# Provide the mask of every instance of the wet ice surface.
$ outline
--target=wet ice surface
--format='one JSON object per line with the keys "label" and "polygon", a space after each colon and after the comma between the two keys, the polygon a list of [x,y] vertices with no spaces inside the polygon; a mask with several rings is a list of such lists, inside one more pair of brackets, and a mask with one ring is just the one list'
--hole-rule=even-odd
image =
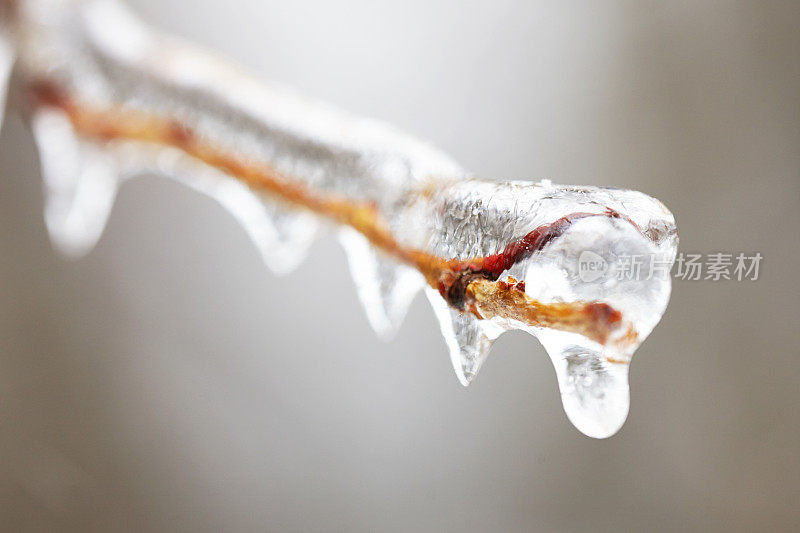
{"label": "wet ice surface", "polygon": [[[660,202],[639,192],[527,182],[499,182],[470,179],[450,158],[429,146],[372,120],[357,119],[284,90],[268,87],[191,49],[153,34],[116,2],[98,0],[70,6],[54,0],[28,0],[21,11],[25,38],[17,45],[23,77],[48,76],[78,100],[139,110],[180,120],[204,139],[241,157],[265,163],[321,191],[372,203],[402,245],[446,258],[468,259],[498,253],[536,228],[576,213],[596,214],[572,222],[567,230],[534,254],[515,263],[499,277],[525,281],[525,293],[540,302],[603,302],[618,310],[637,337],[632,341],[617,330],[603,346],[578,334],[497,319],[483,320],[450,307],[435,289],[426,288],[459,381],[466,386],[475,378],[495,339],[507,329],[522,329],[537,337],[553,361],[566,413],[575,426],[590,437],[610,437],[622,426],[629,409],[628,366],[633,353],[659,321],[668,302],[671,285],[667,273],[676,253],[677,239],[673,217]],[[241,223],[271,271],[287,274],[303,260],[321,222],[308,211],[296,211],[248,188],[241,182],[188,156],[177,149],[120,140],[100,144],[78,136],[63,111],[43,107],[30,116],[44,179],[46,225],[55,247],[73,258],[89,251],[101,234],[120,182],[143,173],[153,173],[177,180],[214,198]],[[383,339],[393,337],[414,297],[425,284],[421,274],[375,248],[354,229],[342,228],[338,236],[346,251],[356,289],[373,328]],[[644,265],[638,275],[621,275],[620,266],[633,256]],[[10,63],[10,44],[0,49],[0,67]],[[662,265],[659,273],[646,270],[653,264]],[[609,208],[622,216],[608,217]]]}

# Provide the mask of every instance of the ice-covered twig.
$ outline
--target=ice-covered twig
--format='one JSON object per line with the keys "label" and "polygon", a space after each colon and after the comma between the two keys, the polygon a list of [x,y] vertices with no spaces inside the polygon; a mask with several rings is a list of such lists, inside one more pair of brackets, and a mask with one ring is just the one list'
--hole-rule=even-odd
{"label": "ice-covered twig", "polygon": [[[606,303],[582,302],[542,303],[525,295],[524,289],[496,280],[515,263],[539,250],[565,230],[573,221],[588,216],[620,216],[612,211],[603,214],[577,213],[560,218],[556,222],[538,227],[520,240],[509,244],[502,253],[462,260],[442,258],[424,251],[407,247],[397,241],[373,204],[355,202],[344,196],[318,191],[294,177],[282,175],[263,163],[244,161],[230,153],[204,142],[189,126],[175,119],[124,109],[93,109],[90,104],[74,102],[54,84],[39,80],[27,88],[33,109],[43,106],[57,109],[65,113],[79,134],[103,142],[122,139],[171,146],[246,183],[251,188],[266,192],[296,208],[303,208],[340,224],[349,226],[364,236],[374,247],[419,271],[431,287],[437,290],[450,306],[462,312],[471,313],[481,319],[496,317],[516,320],[530,327],[547,327],[581,334],[604,345],[615,330],[628,327],[620,340],[626,342],[636,341],[636,333],[631,326],[624,324],[620,313]],[[424,194],[437,194],[428,185]]]}
{"label": "ice-covered twig", "polygon": [[655,200],[633,191],[474,180],[443,154],[384,125],[353,117],[254,80],[208,55],[150,31],[114,0],[28,0],[16,2],[10,28],[19,58],[19,87],[26,100],[41,155],[47,193],[46,220],[56,243],[69,253],[81,253],[97,240],[119,179],[149,169],[178,179],[215,197],[241,221],[268,262],[278,272],[296,265],[312,238],[318,219],[326,219],[346,228],[341,236],[360,295],[375,330],[386,335],[397,327],[411,299],[423,283],[440,322],[458,377],[467,385],[477,372],[495,338],[506,329],[523,329],[537,335],[553,359],[568,416],[587,435],[610,436],[623,423],[628,407],[627,365],[634,350],[659,320],[669,297],[669,277],[617,277],[612,264],[625,254],[672,264],[676,243],[674,223],[668,211]]}

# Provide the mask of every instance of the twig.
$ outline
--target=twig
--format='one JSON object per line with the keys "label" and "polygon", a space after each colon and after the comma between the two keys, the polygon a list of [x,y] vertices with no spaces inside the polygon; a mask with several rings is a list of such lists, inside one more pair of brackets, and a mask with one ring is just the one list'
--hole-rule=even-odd
{"label": "twig", "polygon": [[541,303],[525,294],[524,285],[497,281],[503,272],[515,263],[537,251],[564,232],[575,220],[591,216],[621,217],[611,210],[604,213],[574,213],[549,224],[538,227],[519,240],[511,243],[499,254],[463,260],[442,258],[420,250],[403,246],[393,235],[373,205],[354,201],[331,193],[316,190],[301,181],[280,173],[265,163],[246,160],[226,150],[205,142],[192,128],[173,118],[122,108],[99,108],[73,98],[50,80],[39,80],[28,87],[33,106],[57,107],[68,116],[77,132],[101,142],[117,139],[144,142],[175,147],[189,155],[238,179],[254,189],[265,192],[295,207],[307,209],[336,223],[349,226],[365,236],[374,247],[419,271],[430,286],[438,291],[450,306],[483,319],[497,318],[516,321],[528,326],[552,328],[580,334],[601,344],[606,344],[613,335],[613,341],[619,348],[636,343],[636,330],[624,321],[620,312],[604,302]]}

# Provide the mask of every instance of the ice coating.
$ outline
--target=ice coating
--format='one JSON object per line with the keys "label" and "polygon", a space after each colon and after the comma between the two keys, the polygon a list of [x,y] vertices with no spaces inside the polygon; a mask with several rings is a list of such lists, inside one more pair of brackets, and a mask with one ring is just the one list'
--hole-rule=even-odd
{"label": "ice coating", "polygon": [[[676,253],[677,237],[673,217],[659,201],[634,191],[525,182],[500,182],[470,178],[454,161],[428,145],[376,121],[360,119],[255,80],[203,52],[152,32],[115,0],[28,0],[17,2],[12,30],[18,55],[20,86],[34,97],[29,116],[40,153],[45,189],[45,218],[54,246],[72,257],[86,253],[99,238],[120,181],[146,172],[177,180],[217,200],[241,223],[269,266],[276,273],[288,273],[302,261],[325,215],[342,225],[338,237],[346,251],[352,276],[372,328],[383,338],[394,336],[414,296],[424,287],[439,322],[458,379],[466,386],[475,378],[495,339],[507,329],[520,329],[537,336],[553,362],[567,416],[585,435],[601,438],[615,434],[626,418],[629,405],[628,366],[634,352],[661,318],[670,297],[669,269]],[[291,191],[280,201],[242,177],[263,162]],[[551,310],[550,319],[527,321],[502,311],[502,304],[536,309],[575,305],[567,320]],[[632,276],[617,275],[622,260],[632,257],[664,269]],[[569,322],[595,321],[610,329],[595,335]],[[115,110],[98,125],[98,114],[83,116],[80,109]],[[129,120],[127,129],[108,117],[157,117],[156,121]],[[229,155],[224,165],[208,145]]]}
{"label": "ice coating", "polygon": [[[595,214],[574,221],[563,234],[549,242],[543,249],[516,263],[501,276],[524,282],[525,293],[542,302],[598,301],[607,303],[621,312],[637,333],[635,340],[621,339],[601,345],[582,336],[549,328],[537,328],[497,319],[485,320],[447,308],[435,291],[428,291],[448,345],[456,372],[463,384],[468,384],[476,374],[494,340],[505,329],[522,329],[536,336],[548,352],[556,371],[566,413],[575,426],[589,436],[601,438],[613,435],[623,424],[629,409],[628,366],[633,353],[661,318],[669,300],[671,283],[668,273],[676,254],[677,236],[672,215],[659,201],[638,192],[603,188],[559,186],[546,181],[538,183],[465,180],[448,185],[436,196],[420,198],[409,210],[410,216],[401,224],[405,238],[431,242],[431,251],[440,255],[462,259],[496,254],[509,243],[519,240],[536,228],[576,213]],[[643,269],[636,277],[619,271],[627,258],[641,258],[643,266],[660,265],[663,269],[654,273]],[[581,259],[588,256],[608,268],[602,272],[581,271]],[[610,210],[623,214],[625,218],[605,216]]]}
{"label": "ice coating", "polygon": [[413,183],[431,176],[461,176],[466,174],[450,157],[414,138],[377,121],[352,116],[323,103],[300,96],[290,89],[257,81],[208,53],[200,53],[175,39],[164,37],[146,27],[120,2],[113,0],[29,0],[20,3],[21,42],[19,60],[30,78],[46,78],[76,99],[97,105],[116,106],[169,117],[191,127],[194,134],[215,145],[226,146],[244,158],[266,161],[278,172],[330,192],[387,206],[397,200]]}

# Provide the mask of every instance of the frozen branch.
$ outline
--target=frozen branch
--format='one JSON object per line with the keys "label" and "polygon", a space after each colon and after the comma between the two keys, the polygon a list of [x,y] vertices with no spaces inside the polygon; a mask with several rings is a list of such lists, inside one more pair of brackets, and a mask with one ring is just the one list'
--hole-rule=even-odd
{"label": "frozen branch", "polygon": [[[506,329],[522,329],[537,335],[554,360],[568,416],[587,434],[598,437],[612,435],[624,420],[628,407],[627,362],[661,316],[669,298],[669,276],[622,280],[611,267],[620,254],[636,255],[671,264],[677,239],[672,216],[658,201],[632,191],[472,179],[445,155],[378,122],[356,118],[254,80],[207,54],[150,31],[113,0],[66,1],[29,0],[14,2],[8,30],[18,54],[19,86],[40,148],[47,191],[46,219],[55,243],[73,254],[88,250],[99,235],[119,180],[149,169],[176,178],[217,198],[240,220],[274,271],[286,271],[300,261],[320,219],[339,225],[361,299],[376,330],[386,336],[397,328],[412,298],[424,283],[439,320],[459,379],[466,385],[475,376],[494,339]],[[586,257],[605,271],[581,271]]]}

